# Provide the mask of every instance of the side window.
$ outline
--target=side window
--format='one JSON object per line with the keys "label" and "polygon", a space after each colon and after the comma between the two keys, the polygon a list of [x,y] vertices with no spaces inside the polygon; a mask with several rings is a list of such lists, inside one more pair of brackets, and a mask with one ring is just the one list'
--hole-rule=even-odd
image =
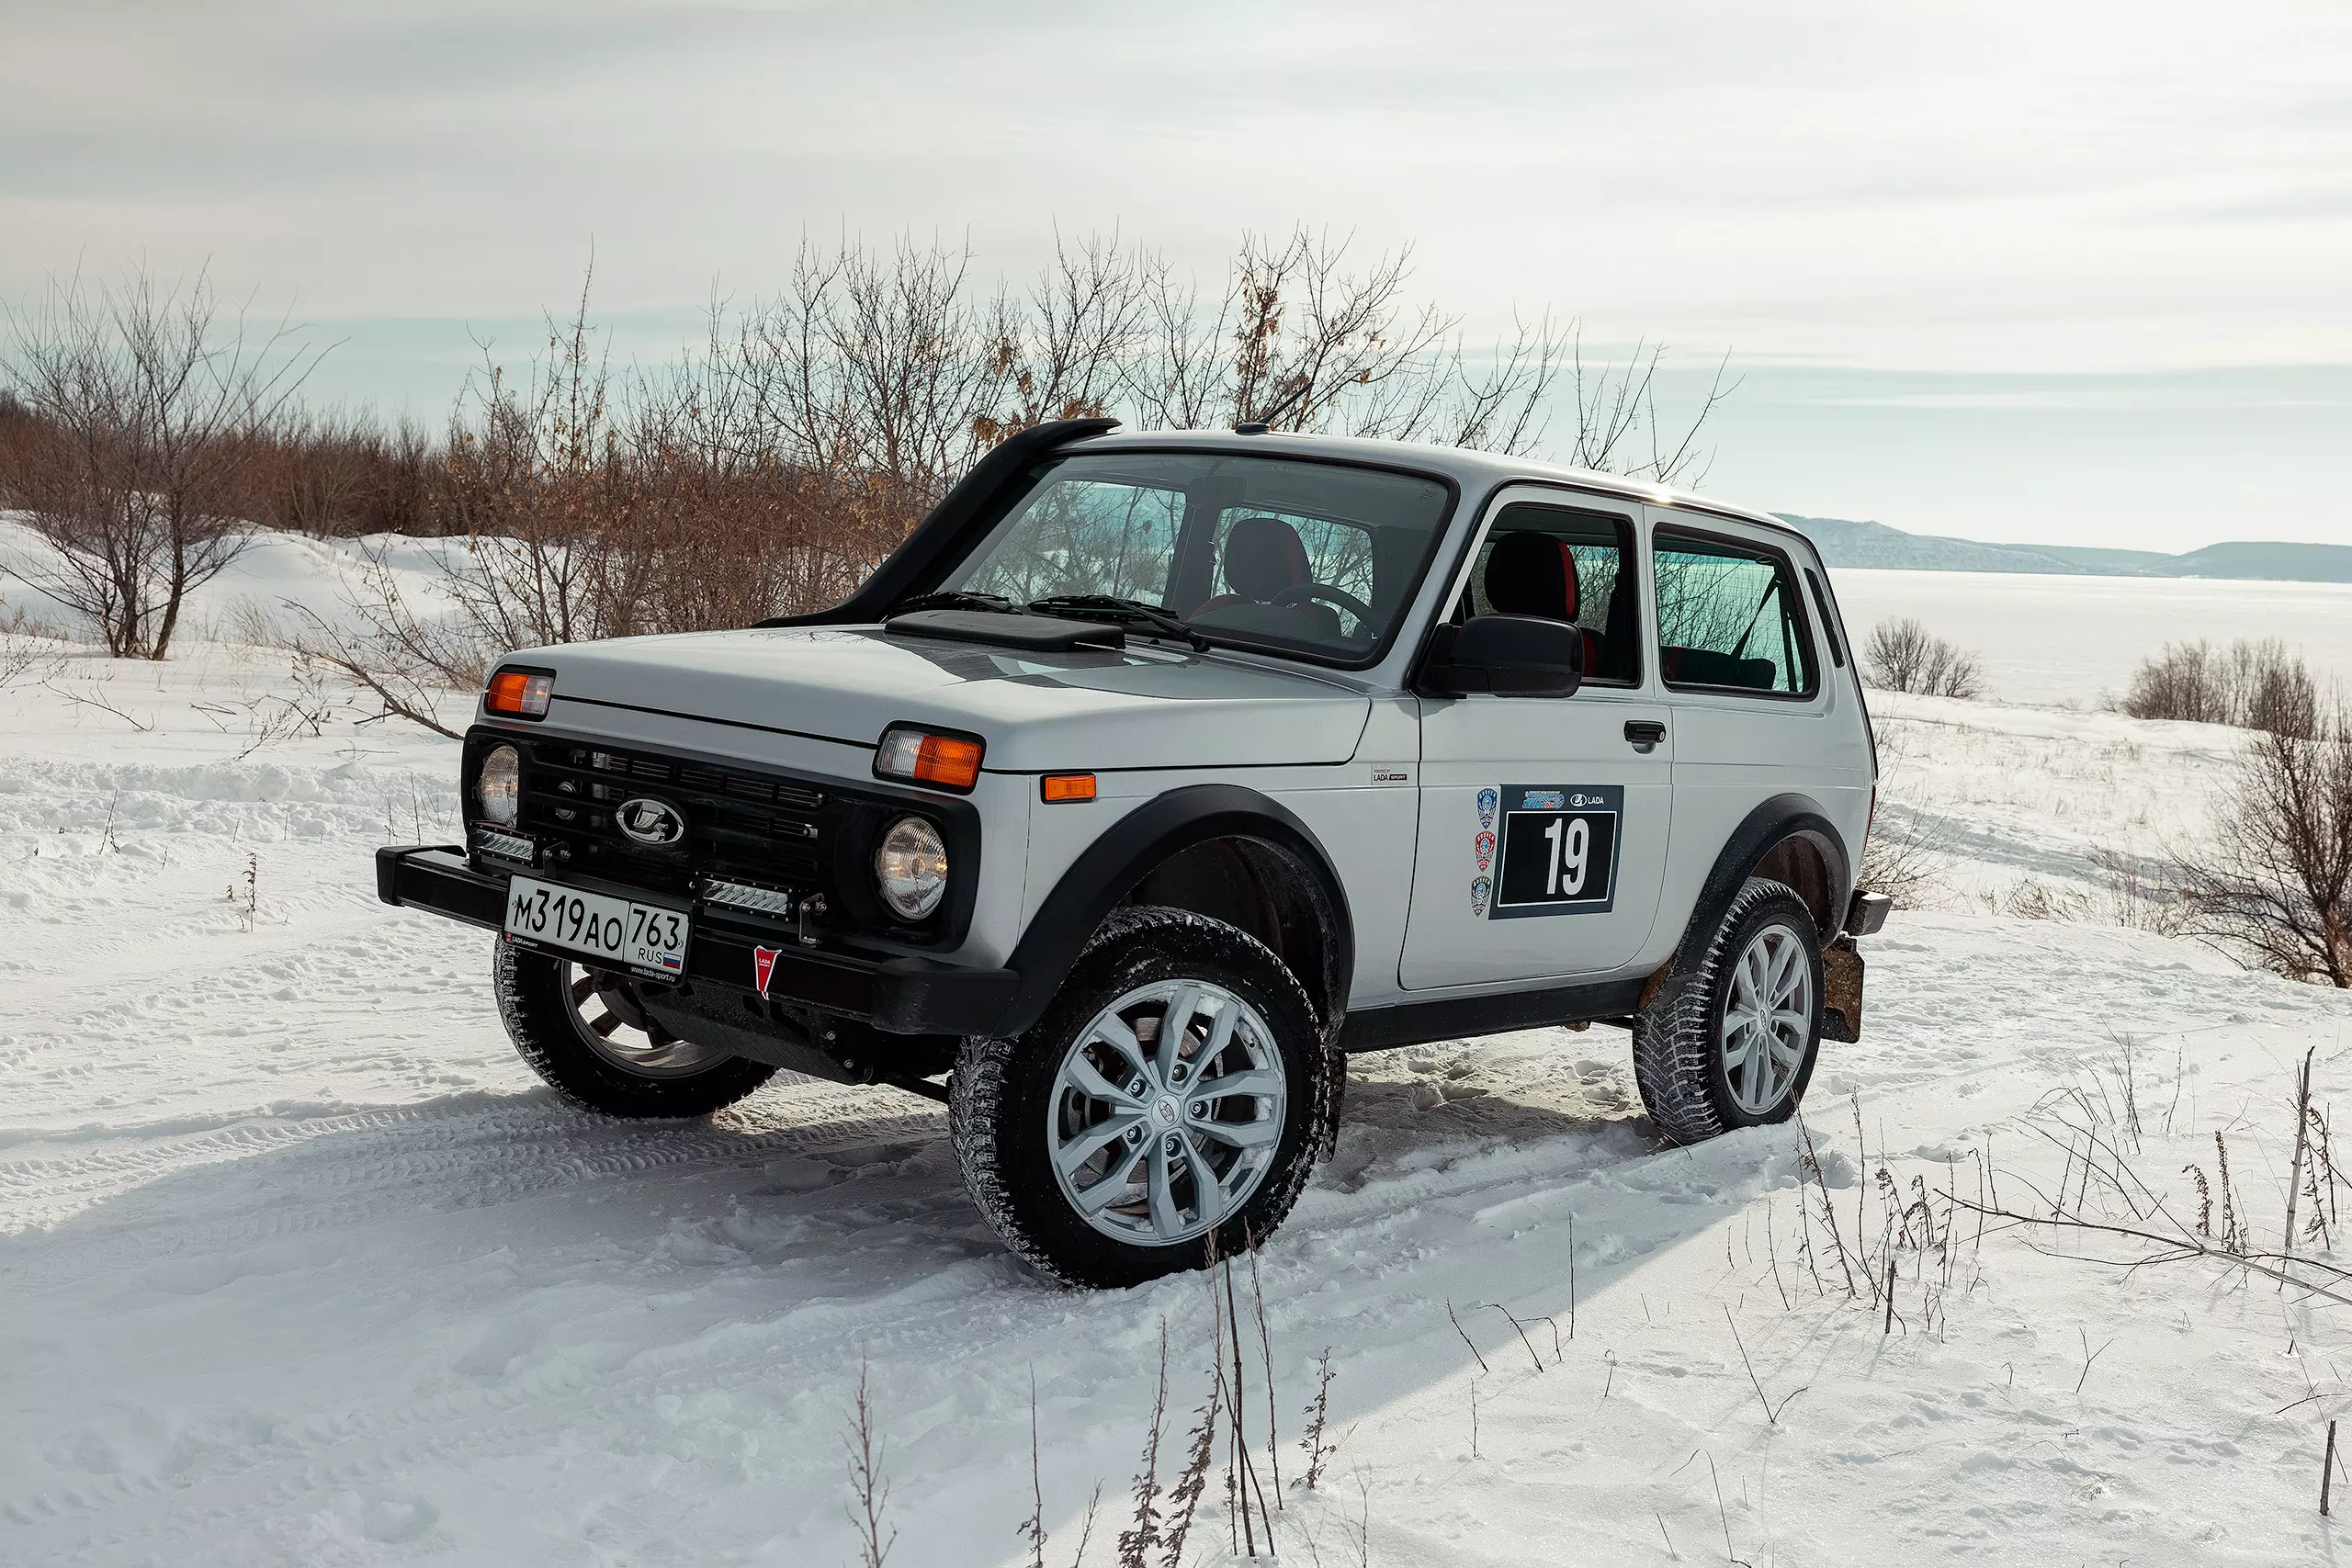
{"label": "side window", "polygon": [[1783,556],[1761,547],[1661,529],[1654,534],[1653,553],[1661,673],[1669,686],[1800,695],[1815,690],[1815,666],[1792,570]]}
{"label": "side window", "polygon": [[1633,567],[1632,528],[1628,520],[1611,514],[1517,502],[1501,510],[1480,546],[1455,620],[1489,613],[1532,615],[1574,623],[1585,633],[1587,682],[1634,686],[1641,678],[1638,577]]}

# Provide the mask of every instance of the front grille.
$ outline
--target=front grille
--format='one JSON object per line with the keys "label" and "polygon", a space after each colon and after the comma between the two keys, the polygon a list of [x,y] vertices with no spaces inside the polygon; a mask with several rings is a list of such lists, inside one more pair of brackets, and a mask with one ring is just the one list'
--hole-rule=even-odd
{"label": "front grille", "polygon": [[[802,783],[688,761],[638,749],[620,750],[546,739],[525,746],[517,828],[569,850],[568,866],[613,880],[681,897],[693,894],[696,877],[713,875],[810,892],[827,892],[825,868],[833,836],[842,829],[850,805]],[[622,831],[615,817],[619,806],[639,796],[662,801],[684,816],[686,837],[678,844],[657,847],[639,844]]]}

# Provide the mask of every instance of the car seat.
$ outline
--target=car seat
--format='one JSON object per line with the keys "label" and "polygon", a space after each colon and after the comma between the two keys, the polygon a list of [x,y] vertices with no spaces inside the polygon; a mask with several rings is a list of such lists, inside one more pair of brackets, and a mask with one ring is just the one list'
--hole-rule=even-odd
{"label": "car seat", "polygon": [[[1196,615],[1236,604],[1267,604],[1285,591],[1315,581],[1306,547],[1293,525],[1274,516],[1254,515],[1237,519],[1230,526],[1225,543],[1222,571],[1227,592],[1208,599],[1193,613]],[[1312,625],[1311,635],[1325,640],[1339,641],[1342,628],[1336,610],[1326,604],[1306,601],[1279,608],[1295,611]]]}
{"label": "car seat", "polygon": [[[1533,532],[1511,532],[1499,535],[1489,554],[1482,580],[1486,596],[1494,612],[1532,616],[1575,624],[1580,608],[1578,580],[1569,545],[1550,536]],[[1601,668],[1602,644],[1591,630],[1579,628],[1584,641],[1585,674],[1597,675]]]}

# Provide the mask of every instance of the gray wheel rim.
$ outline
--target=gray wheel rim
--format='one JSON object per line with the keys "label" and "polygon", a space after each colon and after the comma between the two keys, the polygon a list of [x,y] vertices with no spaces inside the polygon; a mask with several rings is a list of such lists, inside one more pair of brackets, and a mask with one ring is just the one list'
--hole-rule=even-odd
{"label": "gray wheel rim", "polygon": [[1266,1020],[1233,992],[1206,981],[1180,979],[1138,987],[1103,1008],[1069,1046],[1055,1077],[1045,1129],[1050,1163],[1066,1201],[1095,1230],[1131,1245],[1171,1246],[1202,1236],[1246,1204],[1274,1162],[1284,1122],[1288,1089],[1282,1057]]}
{"label": "gray wheel rim", "polygon": [[1753,936],[1735,964],[1719,1040],[1726,1080],[1734,1102],[1747,1114],[1761,1116],[1775,1111],[1792,1087],[1808,1048],[1812,1016],[1812,966],[1802,938],[1787,925],[1768,925]]}
{"label": "gray wheel rim", "polygon": [[711,1067],[729,1058],[728,1052],[678,1039],[644,1012],[633,983],[623,976],[566,962],[558,976],[579,1037],[595,1055],[622,1071],[651,1079],[686,1077]]}

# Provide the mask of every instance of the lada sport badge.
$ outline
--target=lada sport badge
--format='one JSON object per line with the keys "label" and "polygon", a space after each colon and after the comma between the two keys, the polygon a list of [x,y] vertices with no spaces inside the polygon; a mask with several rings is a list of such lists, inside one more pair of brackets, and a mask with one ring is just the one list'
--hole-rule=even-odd
{"label": "lada sport badge", "polygon": [[650,847],[666,848],[681,843],[685,834],[685,820],[675,808],[662,801],[647,797],[637,797],[623,803],[616,814],[616,819],[622,832],[632,840]]}

